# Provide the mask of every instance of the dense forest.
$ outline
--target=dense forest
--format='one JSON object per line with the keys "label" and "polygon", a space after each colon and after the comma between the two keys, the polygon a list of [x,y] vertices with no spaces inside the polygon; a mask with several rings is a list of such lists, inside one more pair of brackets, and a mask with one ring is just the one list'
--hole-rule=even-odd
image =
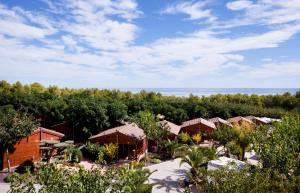
{"label": "dense forest", "polygon": [[178,124],[186,120],[198,117],[209,118],[217,116],[224,118],[240,115],[242,116],[247,115],[264,116],[278,118],[288,114],[300,114],[300,91],[294,95],[287,93],[280,95],[265,95],[267,96],[237,94],[231,95],[213,95],[205,97],[200,97],[191,95],[187,97],[163,96],[159,93],[141,91],[140,93],[122,92],[118,90],[103,90],[94,88],[84,89],[77,89],[61,88],[54,86],[45,87],[39,83],[35,83],[28,85],[23,85],[19,82],[12,84],[5,81],[0,81],[0,111],[10,108],[33,116],[39,120],[41,126],[49,128],[53,125],[64,122],[68,122],[75,130],[78,136],[88,136],[111,127],[119,125],[120,120],[124,120],[140,111],[147,109],[156,114],[161,114],[165,115],[166,119]]}

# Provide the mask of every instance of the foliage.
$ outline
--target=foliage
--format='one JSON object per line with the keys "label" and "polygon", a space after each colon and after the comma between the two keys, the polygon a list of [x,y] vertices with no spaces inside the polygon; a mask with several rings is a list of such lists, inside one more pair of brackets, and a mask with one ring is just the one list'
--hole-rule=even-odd
{"label": "foliage", "polygon": [[71,151],[71,162],[74,163],[80,163],[83,157],[81,150],[78,148],[72,148]]}
{"label": "foliage", "polygon": [[123,92],[116,90],[84,89],[78,89],[60,88],[56,86],[50,86],[47,88],[37,83],[29,85],[23,85],[19,82],[11,84],[5,81],[0,81],[0,109],[6,106],[10,106],[21,113],[30,114],[39,119],[42,126],[48,128],[58,123],[67,122],[74,128],[75,141],[84,141],[91,135],[99,133],[108,127],[118,126],[120,120],[126,119],[128,115],[132,116],[140,111],[149,110],[156,114],[161,114],[165,115],[166,120],[179,124],[186,120],[198,117],[202,117],[206,118],[218,116],[226,119],[227,118],[238,115],[243,116],[247,115],[264,116],[278,118],[288,114],[299,114],[300,104],[300,99],[299,94],[293,95],[287,93],[280,95],[271,95],[265,96],[236,94],[234,95],[215,95],[204,97],[191,96],[187,97],[162,96],[160,93],[148,92],[143,91],[136,94],[129,92]]}
{"label": "foliage", "polygon": [[286,175],[300,175],[300,116],[294,117],[287,117],[283,118],[282,122],[276,123],[272,126],[265,126],[257,129],[254,135],[253,140],[254,148],[262,162],[264,168],[269,168],[275,170],[277,170]]}
{"label": "foliage", "polygon": [[161,160],[156,158],[152,158],[151,160],[151,164],[152,163],[156,164],[161,163]]}
{"label": "foliage", "polygon": [[37,125],[35,121],[30,117],[19,113],[11,109],[7,109],[3,111],[0,111],[0,142],[1,146],[0,147],[1,149],[12,148],[13,145],[19,140],[27,136],[33,132],[37,127]]}
{"label": "foliage", "polygon": [[151,183],[153,184],[148,183],[148,184],[144,182],[147,182],[149,177],[153,172],[149,172],[151,171],[147,169],[135,169],[125,168],[125,167],[120,170],[117,182],[117,189],[120,187],[122,187],[121,192],[128,193],[151,193],[152,191],[152,187],[157,183]]}
{"label": "foliage", "polygon": [[192,176],[195,176],[196,174],[197,169],[198,169],[202,167],[206,167],[208,161],[216,158],[216,150],[213,148],[203,148],[196,146],[189,147],[187,146],[183,146],[179,148],[178,147],[177,151],[180,151],[182,156],[181,155],[182,160],[181,160],[180,164],[186,163],[191,166],[191,172]]}
{"label": "foliage", "polygon": [[261,170],[253,171],[248,168],[241,170],[234,170],[226,168],[212,171],[201,170],[202,176],[195,178],[193,182],[196,184],[197,188],[203,192],[210,193],[225,193],[248,192],[259,193],[264,192],[268,193],[275,192],[299,192],[300,188],[299,184],[300,176],[296,176],[290,179],[287,179],[283,177],[278,173],[274,176],[270,170]]}
{"label": "foliage", "polygon": [[83,153],[84,157],[85,157],[93,161],[97,161],[98,163],[102,163],[104,161],[105,147],[99,144],[96,144],[88,142],[84,148],[83,149]]}
{"label": "foliage", "polygon": [[[262,164],[262,167],[246,167],[241,170],[234,170],[227,168],[223,168],[218,170],[208,171],[205,169],[199,168],[195,171],[196,175],[191,178],[192,183],[196,185],[199,191],[204,192],[226,192],[230,193],[237,192],[252,192],[256,193],[265,192],[300,192],[300,164],[299,159],[300,145],[300,117],[295,116],[293,117],[286,117],[280,122],[270,125],[263,126],[251,131],[252,143],[257,156]],[[239,143],[233,141],[229,144]],[[243,131],[248,135],[249,131]],[[240,136],[241,140],[244,136]]]}
{"label": "foliage", "polygon": [[22,174],[28,172],[26,171],[33,172],[35,168],[34,162],[31,160],[26,160],[17,168],[16,172],[17,170],[17,172]]}
{"label": "foliage", "polygon": [[201,137],[200,133],[196,134],[192,136],[193,141],[197,144],[201,141]]}
{"label": "foliage", "polygon": [[137,114],[133,116],[132,121],[136,123],[139,127],[143,129],[148,139],[149,139],[156,143],[158,147],[158,149],[159,151],[162,147],[162,139],[166,139],[170,133],[169,130],[170,130],[166,122],[159,122],[159,121],[158,117],[154,115],[151,111],[145,110],[147,111],[141,111],[137,113]]}
{"label": "foliage", "polygon": [[166,157],[169,157],[174,158],[176,150],[182,145],[180,144],[179,144],[177,140],[168,140],[170,139],[166,140],[163,142],[164,146],[163,144],[165,151],[166,149]]}
{"label": "foliage", "polygon": [[[151,173],[149,170],[140,168],[130,168],[126,167],[117,169],[113,168],[104,171],[99,169],[86,170],[82,168],[77,171],[57,168],[55,165],[49,164],[51,165],[40,166],[40,169],[36,173],[32,174],[28,173],[24,175],[13,174],[12,181],[10,184],[10,193],[23,193],[27,192],[34,193],[40,192],[41,193],[49,193],[58,192],[71,193],[75,192],[80,193],[99,192],[116,193],[150,193],[154,184],[146,183]],[[38,185],[40,186],[39,190],[35,189],[33,185]]]}
{"label": "foliage", "polygon": [[13,173],[8,173],[8,174],[3,180],[4,182],[9,183],[12,181],[12,177]]}
{"label": "foliage", "polygon": [[215,140],[220,142],[221,145],[225,146],[228,151],[227,154],[231,154],[236,155],[238,159],[243,160],[246,149],[248,148],[251,142],[252,134],[254,132],[254,128],[250,125],[246,123],[242,123],[241,125],[235,125],[232,127],[228,126],[224,126],[220,127],[216,130],[210,134],[210,137]]}
{"label": "foliage", "polygon": [[113,161],[115,159],[118,153],[118,145],[113,143],[109,143],[111,144],[105,144],[104,149],[105,154],[108,160],[106,160],[110,162]]}
{"label": "foliage", "polygon": [[189,143],[191,139],[191,138],[189,134],[185,132],[181,132],[178,136],[179,141],[185,144]]}

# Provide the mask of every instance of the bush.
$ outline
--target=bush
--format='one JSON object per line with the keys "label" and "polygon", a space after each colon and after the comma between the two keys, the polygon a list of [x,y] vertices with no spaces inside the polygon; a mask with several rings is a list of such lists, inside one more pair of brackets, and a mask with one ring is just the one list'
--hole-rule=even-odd
{"label": "bush", "polygon": [[83,156],[81,150],[78,148],[73,148],[71,151],[71,162],[74,163],[79,163],[82,159]]}
{"label": "bush", "polygon": [[201,137],[200,133],[196,134],[192,136],[193,141],[197,144],[201,141]]}
{"label": "bush", "polygon": [[12,173],[10,173],[2,180],[7,183],[13,182],[12,181]]}
{"label": "bush", "polygon": [[116,157],[118,153],[118,145],[113,143],[109,143],[111,144],[105,144],[104,149],[105,147],[105,160],[109,162],[113,161]]}
{"label": "bush", "polygon": [[35,168],[35,166],[32,160],[28,160],[24,161],[17,169],[16,172],[20,173],[22,174],[27,172],[27,170],[31,172],[33,172]]}
{"label": "bush", "polygon": [[162,162],[161,161],[160,159],[159,159],[153,158],[152,160],[151,158],[151,163],[157,164]]}
{"label": "bush", "polygon": [[93,161],[96,161],[102,163],[103,161],[104,156],[105,152],[105,148],[99,144],[97,144],[87,143],[85,147],[84,147],[82,152],[84,157],[85,157]]}
{"label": "bush", "polygon": [[191,139],[189,134],[185,132],[183,132],[179,134],[178,137],[179,141],[186,144],[187,143],[189,143],[190,139]]}

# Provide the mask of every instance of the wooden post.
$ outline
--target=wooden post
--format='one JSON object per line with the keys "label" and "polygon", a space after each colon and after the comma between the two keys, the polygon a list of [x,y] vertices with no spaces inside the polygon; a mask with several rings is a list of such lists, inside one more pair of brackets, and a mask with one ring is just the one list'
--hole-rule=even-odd
{"label": "wooden post", "polygon": [[118,132],[119,134],[118,130],[116,130],[117,136],[117,145],[118,149],[116,150],[118,151],[117,154],[117,160],[119,160],[119,139]]}
{"label": "wooden post", "polygon": [[6,151],[7,157],[8,171],[10,174],[11,170],[9,157],[9,152],[7,147]]}
{"label": "wooden post", "polygon": [[136,161],[138,158],[137,147],[137,143],[135,143],[135,153]]}

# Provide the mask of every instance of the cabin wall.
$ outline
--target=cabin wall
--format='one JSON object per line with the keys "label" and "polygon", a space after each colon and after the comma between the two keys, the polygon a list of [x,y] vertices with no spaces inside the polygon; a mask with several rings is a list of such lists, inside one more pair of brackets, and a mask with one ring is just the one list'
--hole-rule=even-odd
{"label": "cabin wall", "polygon": [[[10,166],[13,167],[19,166],[21,164],[25,161],[28,160],[32,160],[35,162],[39,161],[40,157],[40,148],[39,146],[40,140],[56,140],[60,141],[61,137],[43,132],[38,131],[40,132],[35,132],[31,135],[25,138],[24,138],[15,144],[13,149],[9,154]],[[1,169],[6,169],[8,168],[7,155],[5,151],[3,154],[3,168]]]}
{"label": "cabin wall", "polygon": [[191,136],[199,133],[200,132],[204,132],[209,133],[213,131],[214,131],[214,129],[205,125],[198,123],[200,124],[191,125],[181,128],[181,132],[185,132],[189,134]]}
{"label": "cabin wall", "polygon": [[[21,164],[25,161],[29,159],[29,160],[38,161],[40,157],[39,145],[40,139],[40,135],[39,133],[35,133],[35,134],[21,140],[14,145],[14,150],[11,151],[13,152],[9,152],[9,156],[10,164],[11,167],[19,166]],[[4,152],[3,157],[3,169],[9,168],[8,167],[7,156],[6,152]]]}

